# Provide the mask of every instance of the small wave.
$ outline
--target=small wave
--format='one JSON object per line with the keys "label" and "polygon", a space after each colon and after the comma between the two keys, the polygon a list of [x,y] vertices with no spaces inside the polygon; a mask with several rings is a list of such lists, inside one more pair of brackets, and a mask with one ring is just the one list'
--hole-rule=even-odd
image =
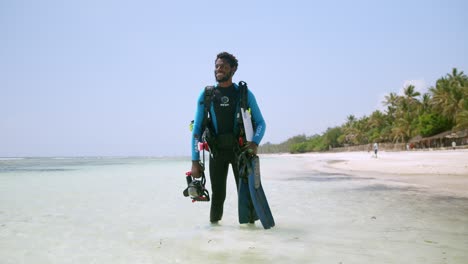
{"label": "small wave", "polygon": [[13,160],[23,160],[26,158],[16,157],[0,157],[0,160],[6,160],[4,161]]}
{"label": "small wave", "polygon": [[71,169],[53,168],[23,168],[11,167],[9,168],[0,168],[0,172],[57,172],[72,171],[75,169]]}

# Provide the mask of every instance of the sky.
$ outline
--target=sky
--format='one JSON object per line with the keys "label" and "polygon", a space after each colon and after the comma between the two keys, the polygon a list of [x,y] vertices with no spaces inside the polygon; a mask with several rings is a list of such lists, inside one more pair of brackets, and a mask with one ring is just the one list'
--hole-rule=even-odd
{"label": "sky", "polygon": [[197,98],[205,86],[214,84],[214,62],[218,52],[227,51],[238,57],[239,66],[233,81],[246,81],[257,100],[267,124],[266,132],[262,142],[280,143],[293,136],[322,134],[327,128],[342,125],[350,114],[360,118],[382,108],[382,99],[391,92],[400,93],[406,85],[414,84],[419,91],[425,91],[453,69],[468,72],[468,2],[460,0],[428,1],[395,0],[391,1],[258,1],[246,0],[232,1],[86,0],[68,1],[0,0],[0,157],[49,156],[190,156],[190,134],[188,124],[194,117]]}

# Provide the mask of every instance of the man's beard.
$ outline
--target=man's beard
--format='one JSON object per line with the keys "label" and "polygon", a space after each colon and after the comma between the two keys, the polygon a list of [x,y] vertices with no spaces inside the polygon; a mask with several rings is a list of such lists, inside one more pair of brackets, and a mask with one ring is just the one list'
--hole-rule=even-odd
{"label": "man's beard", "polygon": [[225,82],[229,80],[232,76],[231,72],[228,72],[230,73],[226,73],[223,77],[220,78],[216,77],[216,73],[215,72],[215,77],[216,81],[222,83],[220,82]]}

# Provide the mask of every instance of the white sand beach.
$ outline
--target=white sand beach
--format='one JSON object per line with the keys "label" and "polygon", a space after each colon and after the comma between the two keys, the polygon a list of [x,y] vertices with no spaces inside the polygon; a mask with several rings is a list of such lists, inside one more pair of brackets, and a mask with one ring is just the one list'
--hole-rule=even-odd
{"label": "white sand beach", "polygon": [[402,182],[414,185],[435,192],[445,193],[453,195],[468,197],[468,149],[460,150],[417,151],[409,151],[393,152],[379,151],[376,159],[373,152],[354,152],[324,153],[316,154],[312,153],[300,155],[310,159],[307,168],[313,171],[332,173],[342,173],[360,177],[358,176],[366,177],[370,176],[391,181]]}

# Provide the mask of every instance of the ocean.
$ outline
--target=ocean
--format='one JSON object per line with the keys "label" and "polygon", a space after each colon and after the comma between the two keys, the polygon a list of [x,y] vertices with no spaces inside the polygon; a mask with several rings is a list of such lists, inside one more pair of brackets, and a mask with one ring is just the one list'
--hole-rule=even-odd
{"label": "ocean", "polygon": [[237,219],[237,197],[234,179],[230,171],[224,218],[217,226],[209,224],[209,202],[193,202],[181,193],[186,187],[185,174],[190,168],[190,158],[116,157],[42,158],[0,158],[0,264],[29,263],[33,264],[106,263],[286,263],[468,263],[468,198],[434,195],[417,186],[380,180],[373,177],[354,177],[347,175],[319,173],[305,170],[306,164],[314,161],[306,158],[279,155],[273,156],[261,155],[262,182],[277,224],[273,229],[264,230],[260,223],[239,225]]}

